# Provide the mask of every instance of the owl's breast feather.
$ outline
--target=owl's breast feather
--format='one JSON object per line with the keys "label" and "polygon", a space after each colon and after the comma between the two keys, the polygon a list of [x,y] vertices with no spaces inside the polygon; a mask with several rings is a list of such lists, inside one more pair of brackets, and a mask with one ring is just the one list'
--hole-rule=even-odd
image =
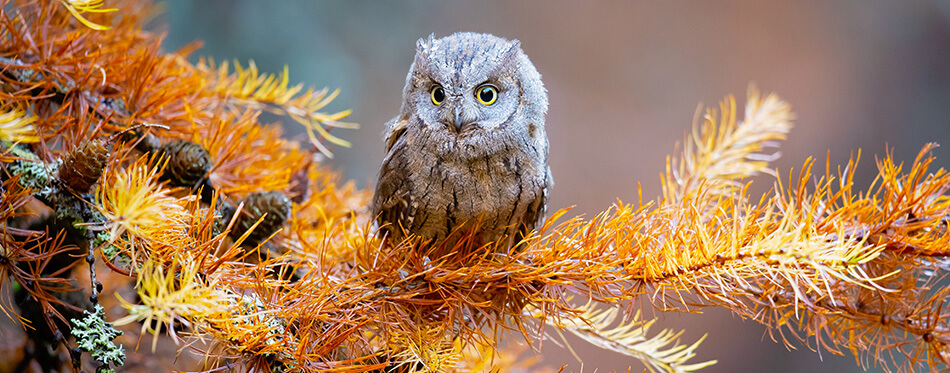
{"label": "owl's breast feather", "polygon": [[413,196],[417,196],[414,223],[416,232],[428,237],[442,237],[461,223],[478,219],[487,239],[492,239],[504,233],[507,228],[520,222],[531,204],[538,196],[544,185],[546,167],[542,164],[543,158],[522,146],[501,143],[494,152],[480,152],[478,156],[462,151],[449,153],[444,157],[437,156],[435,152],[422,155],[423,162],[416,163],[409,170]]}

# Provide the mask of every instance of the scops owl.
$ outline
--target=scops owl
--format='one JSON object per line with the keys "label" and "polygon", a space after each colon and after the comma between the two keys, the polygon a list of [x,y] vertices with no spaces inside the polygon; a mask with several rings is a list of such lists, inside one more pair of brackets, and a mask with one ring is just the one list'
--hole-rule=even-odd
{"label": "scops owl", "polygon": [[458,33],[439,39],[430,36],[417,42],[416,54],[406,80],[400,114],[387,123],[385,133],[387,154],[382,163],[372,207],[380,226],[390,237],[399,240],[407,233],[430,239],[443,239],[459,228],[472,227],[474,234],[483,244],[507,238],[509,247],[530,232],[543,218],[548,190],[552,183],[548,160],[548,141],[545,131],[545,116],[548,106],[546,90],[535,67],[521,49],[520,42],[479,33]]}

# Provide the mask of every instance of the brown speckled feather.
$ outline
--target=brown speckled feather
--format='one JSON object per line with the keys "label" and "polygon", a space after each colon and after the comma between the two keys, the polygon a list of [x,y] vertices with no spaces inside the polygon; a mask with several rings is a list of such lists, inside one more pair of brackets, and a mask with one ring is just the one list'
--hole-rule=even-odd
{"label": "brown speckled feather", "polygon": [[548,143],[544,130],[544,118],[547,108],[547,97],[539,75],[522,51],[519,43],[484,34],[458,33],[442,39],[420,40],[414,62],[407,79],[401,114],[387,123],[386,138],[387,154],[382,164],[373,204],[379,226],[395,239],[401,239],[404,232],[438,240],[464,225],[478,228],[477,234],[484,243],[504,238],[514,241],[520,240],[543,220],[548,190],[552,183],[547,163]]}

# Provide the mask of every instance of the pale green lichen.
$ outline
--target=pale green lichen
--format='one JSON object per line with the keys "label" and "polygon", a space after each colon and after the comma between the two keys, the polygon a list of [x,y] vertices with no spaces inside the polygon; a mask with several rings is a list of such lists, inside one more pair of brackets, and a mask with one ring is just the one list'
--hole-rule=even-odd
{"label": "pale green lichen", "polygon": [[[241,324],[267,325],[267,338],[264,343],[268,345],[277,345],[283,343],[286,332],[286,323],[281,319],[273,316],[266,313],[267,308],[261,300],[255,295],[247,295],[241,297],[233,311],[233,325],[240,328],[250,326]],[[293,359],[292,357],[281,355],[282,359],[272,360],[270,366],[272,371],[297,371],[296,366],[292,363]]]}
{"label": "pale green lichen", "polygon": [[19,182],[22,187],[33,190],[35,194],[50,195],[53,191],[51,185],[51,181],[58,167],[57,163],[50,164],[35,160],[25,158],[25,159],[18,160],[9,164],[9,168],[12,173],[20,176]]}
{"label": "pale green lichen", "polygon": [[100,250],[105,260],[109,261],[116,265],[131,268],[133,264],[131,257],[119,247],[113,244],[113,238],[109,231],[101,231],[96,235],[92,241],[92,247]]}
{"label": "pale green lichen", "polygon": [[105,365],[98,371],[105,372],[114,372],[109,366],[120,366],[124,364],[125,355],[123,347],[114,343],[113,339],[124,333],[113,328],[111,323],[105,321],[104,307],[97,304],[94,312],[84,311],[85,319],[70,319],[73,326],[71,333],[76,340],[80,350],[90,353],[93,359]]}
{"label": "pale green lichen", "polygon": [[237,306],[234,325],[238,326],[242,323],[253,322],[257,324],[265,324],[268,326],[267,331],[268,337],[266,344],[277,344],[283,339],[285,324],[279,319],[265,314],[266,308],[262,301],[257,296],[249,295],[241,298]]}
{"label": "pale green lichen", "polygon": [[55,181],[58,170],[61,166],[60,161],[46,163],[39,160],[37,156],[27,150],[13,145],[9,146],[10,152],[20,158],[8,166],[11,173],[19,176],[19,183],[22,187],[33,191],[32,195],[55,209],[55,215],[58,220],[70,222],[72,226],[85,236],[91,237],[87,226],[91,223],[99,223],[104,221],[104,217],[97,211],[91,208],[86,200],[91,200],[94,195],[86,194],[78,196],[59,188]]}
{"label": "pale green lichen", "polygon": [[106,231],[100,231],[94,238],[92,242],[92,247],[97,248],[101,248],[101,251],[105,258],[110,259],[114,258],[118,254],[120,249],[114,245],[111,244],[112,238],[110,232]]}
{"label": "pale green lichen", "polygon": [[34,196],[42,201],[47,202],[56,194],[57,189],[53,187],[52,181],[55,177],[59,166],[59,162],[47,163],[43,162],[34,154],[28,150],[18,146],[4,142],[3,147],[9,149],[9,153],[19,158],[7,165],[9,171],[14,175],[18,175],[20,186],[31,191]]}
{"label": "pale green lichen", "polygon": [[87,227],[88,223],[93,222],[89,217],[92,210],[88,207],[88,203],[66,192],[61,192],[52,195],[50,199],[55,207],[56,218],[61,221],[70,222],[71,225],[84,235],[89,235]]}

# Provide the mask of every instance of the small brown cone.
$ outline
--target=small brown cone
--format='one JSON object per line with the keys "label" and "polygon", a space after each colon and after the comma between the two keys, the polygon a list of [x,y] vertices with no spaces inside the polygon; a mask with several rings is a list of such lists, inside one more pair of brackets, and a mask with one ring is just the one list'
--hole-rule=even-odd
{"label": "small brown cone", "polygon": [[108,159],[108,151],[103,140],[99,139],[89,141],[85,142],[65,155],[61,166],[59,170],[59,179],[69,188],[77,193],[87,193],[90,189],[98,180],[101,176]]}

